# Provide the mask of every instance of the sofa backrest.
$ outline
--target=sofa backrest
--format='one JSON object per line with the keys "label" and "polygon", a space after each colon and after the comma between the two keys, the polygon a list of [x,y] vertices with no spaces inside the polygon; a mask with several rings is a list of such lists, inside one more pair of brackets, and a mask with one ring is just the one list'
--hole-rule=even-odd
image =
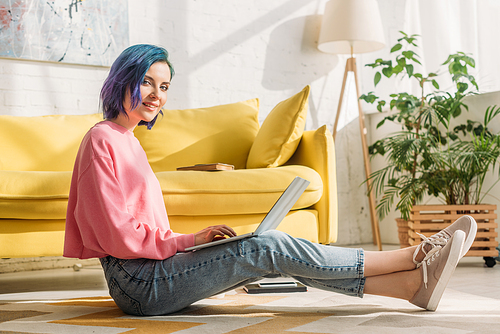
{"label": "sofa backrest", "polygon": [[[220,162],[232,164],[237,168],[245,168],[247,157],[259,129],[258,114],[259,102],[257,98],[246,101],[206,108],[178,110],[163,110],[164,116],[159,115],[158,120],[151,131],[144,126],[137,126],[134,132],[146,152],[149,161],[154,171],[163,171],[174,170],[178,167],[202,163]],[[76,155],[81,141],[86,133],[93,125],[102,120],[102,114],[91,114],[89,115],[58,115],[27,117],[0,115],[0,170],[25,171],[72,171]]]}
{"label": "sofa backrest", "polygon": [[174,110],[163,110],[164,116],[159,115],[156,123],[150,131],[145,126],[139,126],[133,131],[145,150],[150,164],[155,172],[174,170],[178,167],[188,166],[196,164],[221,162],[234,165],[236,169],[245,168],[248,155],[259,128],[258,114],[259,108],[259,102],[257,98],[241,102],[205,108]]}
{"label": "sofa backrest", "polygon": [[102,114],[93,114],[89,115],[58,115],[27,117],[0,115],[0,170],[27,171],[72,171],[76,155],[81,141],[87,131],[96,123],[102,120]]}

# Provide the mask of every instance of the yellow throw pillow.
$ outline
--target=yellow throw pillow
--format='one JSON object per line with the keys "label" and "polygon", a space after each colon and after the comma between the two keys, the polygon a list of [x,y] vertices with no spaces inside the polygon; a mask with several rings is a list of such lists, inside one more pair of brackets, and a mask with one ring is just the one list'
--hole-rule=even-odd
{"label": "yellow throw pillow", "polygon": [[263,123],[259,131],[251,148],[247,162],[247,168],[270,168],[279,166],[285,163],[294,153],[301,139],[305,126],[308,107],[308,99],[310,88],[308,84],[302,91],[286,100],[281,102],[272,110]]}

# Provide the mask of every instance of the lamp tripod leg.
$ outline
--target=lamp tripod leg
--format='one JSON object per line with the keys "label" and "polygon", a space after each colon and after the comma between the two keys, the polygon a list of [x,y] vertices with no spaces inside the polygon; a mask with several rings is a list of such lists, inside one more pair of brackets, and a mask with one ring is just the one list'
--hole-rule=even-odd
{"label": "lamp tripod leg", "polygon": [[338,124],[340,114],[346,85],[347,78],[349,71],[350,71],[347,63],[346,62],[346,66],[343,79],[341,91],[339,99],[339,101],[336,116],[332,134],[334,142],[336,137]]}

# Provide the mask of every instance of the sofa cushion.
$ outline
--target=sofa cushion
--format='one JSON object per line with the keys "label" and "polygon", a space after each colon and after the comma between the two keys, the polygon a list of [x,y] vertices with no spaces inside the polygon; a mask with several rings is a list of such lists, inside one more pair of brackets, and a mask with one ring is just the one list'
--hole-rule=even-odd
{"label": "sofa cushion", "polygon": [[1,115],[0,120],[0,170],[23,171],[72,171],[76,155],[81,141],[87,131],[96,123],[102,120],[102,114],[92,114],[88,115],[59,115],[26,117]]}
{"label": "sofa cushion", "polygon": [[38,172],[22,171],[0,171],[0,207],[0,218],[23,219],[65,219],[70,184],[72,172],[47,172],[42,171]]}
{"label": "sofa cushion", "polygon": [[[295,176],[300,176],[312,182],[294,208],[301,208],[308,207],[318,202],[322,194],[322,182],[320,176],[312,169],[302,166],[284,166],[273,169],[261,169],[215,172],[181,171],[160,172],[156,174],[160,182],[169,215],[220,215],[265,213],[284,190]],[[0,219],[65,219],[72,172],[28,172],[0,171],[0,178],[6,182],[0,182]]]}
{"label": "sofa cushion", "polygon": [[297,176],[303,177],[311,182],[307,189],[294,206],[294,210],[311,206],[319,201],[323,191],[322,180],[318,173],[312,169],[304,166],[283,166],[276,168],[253,169],[215,172],[185,171],[161,172],[156,174],[160,182],[169,215],[226,215],[266,213],[293,179]]}
{"label": "sofa cushion", "polygon": [[275,167],[284,164],[292,155],[295,151],[300,141],[305,126],[308,106],[308,99],[310,87],[306,86],[302,91],[288,99],[281,102],[276,106],[265,119],[259,131],[251,148],[247,162],[247,168],[254,168]]}
{"label": "sofa cushion", "polygon": [[247,101],[205,108],[177,110],[163,110],[164,116],[160,116],[151,131],[142,126],[137,127],[134,132],[147,154],[149,162],[155,172],[162,171],[175,171],[177,167],[187,166],[196,164],[220,162],[234,165],[236,169],[245,168],[247,157],[259,128],[258,117],[259,102],[257,98]]}

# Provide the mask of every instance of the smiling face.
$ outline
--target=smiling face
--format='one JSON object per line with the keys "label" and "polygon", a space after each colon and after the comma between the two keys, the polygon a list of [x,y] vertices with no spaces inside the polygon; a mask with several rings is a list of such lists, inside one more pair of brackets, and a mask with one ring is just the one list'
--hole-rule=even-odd
{"label": "smiling face", "polygon": [[129,90],[126,95],[123,104],[128,116],[120,113],[115,119],[110,120],[126,128],[131,131],[137,126],[140,121],[150,122],[156,117],[167,100],[167,91],[170,85],[171,76],[170,69],[167,63],[161,62],[157,62],[152,64],[146,74],[143,81],[140,86],[140,91],[142,100],[135,109],[131,110],[131,95]]}

